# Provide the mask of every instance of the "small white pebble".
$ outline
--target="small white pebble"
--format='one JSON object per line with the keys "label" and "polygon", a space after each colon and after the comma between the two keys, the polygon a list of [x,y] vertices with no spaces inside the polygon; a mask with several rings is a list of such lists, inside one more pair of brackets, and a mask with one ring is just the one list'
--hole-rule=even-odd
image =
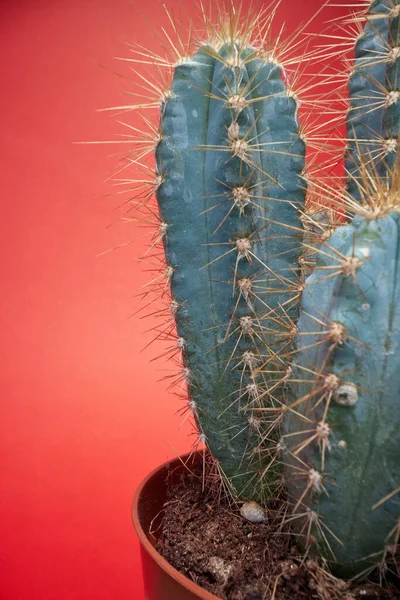
{"label": "small white pebble", "polygon": [[242,517],[252,523],[266,523],[268,520],[266,510],[255,501],[244,502],[240,510],[240,513]]}
{"label": "small white pebble", "polygon": [[209,560],[209,568],[216,578],[218,582],[224,585],[228,582],[229,577],[232,570],[232,565],[228,563],[228,564],[221,558],[217,556],[212,556]]}

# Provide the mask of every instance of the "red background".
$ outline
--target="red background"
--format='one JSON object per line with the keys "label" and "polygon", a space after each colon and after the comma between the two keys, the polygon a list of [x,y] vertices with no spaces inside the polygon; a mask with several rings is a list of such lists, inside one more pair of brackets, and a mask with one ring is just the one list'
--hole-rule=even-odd
{"label": "red background", "polygon": [[[97,258],[99,253],[133,236],[131,224],[106,228],[114,218],[115,199],[113,187],[104,182],[113,163],[114,147],[73,145],[73,141],[112,139],[119,129],[108,113],[98,113],[95,109],[124,102],[121,80],[97,66],[98,62],[117,69],[113,56],[127,55],[122,42],[134,40],[157,51],[159,23],[165,21],[159,1],[131,2],[127,0],[12,0],[1,3],[0,42],[2,62],[0,105],[0,131],[2,183],[0,233],[1,252],[0,347],[2,365],[0,415],[0,600],[78,600],[143,599],[138,547],[130,520],[130,503],[136,485],[151,468],[190,447],[194,439],[176,414],[182,402],[167,392],[165,383],[157,381],[169,365],[149,362],[156,350],[139,352],[152,336],[141,333],[152,324],[128,317],[140,306],[133,294],[148,277],[134,259],[144,251],[141,241]],[[311,16],[322,0],[284,1],[277,19],[287,21],[289,27]],[[331,8],[313,24],[312,29],[322,28],[322,21],[348,9]],[[138,7],[149,19],[154,29],[146,27],[138,14]],[[187,12],[195,13],[194,3],[182,1]],[[167,0],[170,8],[178,3]]]}

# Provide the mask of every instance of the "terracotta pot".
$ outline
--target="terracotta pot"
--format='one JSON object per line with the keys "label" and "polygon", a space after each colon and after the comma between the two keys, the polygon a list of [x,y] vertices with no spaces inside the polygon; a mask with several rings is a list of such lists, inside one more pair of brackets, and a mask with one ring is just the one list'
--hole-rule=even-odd
{"label": "terracotta pot", "polygon": [[185,469],[184,462],[191,469],[203,459],[202,451],[190,455],[185,455],[163,464],[148,475],[139,486],[133,499],[132,512],[133,523],[140,542],[145,592],[144,600],[220,600],[214,595],[204,590],[179,572],[173,567],[156,551],[155,547],[157,536],[160,532],[161,510],[167,499],[167,487],[180,479]]}

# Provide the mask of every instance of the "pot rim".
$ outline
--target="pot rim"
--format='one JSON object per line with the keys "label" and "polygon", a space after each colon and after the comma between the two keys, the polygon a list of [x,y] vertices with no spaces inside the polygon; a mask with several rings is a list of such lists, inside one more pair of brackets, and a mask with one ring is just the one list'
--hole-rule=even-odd
{"label": "pot rim", "polygon": [[165,468],[179,466],[187,459],[198,453],[203,453],[202,449],[195,452],[190,452],[166,461],[154,469],[144,478],[136,489],[133,499],[132,506],[132,519],[135,530],[141,545],[162,570],[163,570],[172,578],[189,591],[197,595],[203,600],[220,600],[222,599],[209,592],[192,581],[176,569],[165,559],[160,555],[150,542],[140,523],[138,509],[142,492],[148,481],[158,474],[159,471]]}

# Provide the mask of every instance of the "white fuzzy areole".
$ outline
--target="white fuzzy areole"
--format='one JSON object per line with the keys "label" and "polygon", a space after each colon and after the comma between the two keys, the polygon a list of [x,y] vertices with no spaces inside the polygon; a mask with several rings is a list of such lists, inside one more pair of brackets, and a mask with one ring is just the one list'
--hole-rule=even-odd
{"label": "white fuzzy areole", "polygon": [[334,391],[333,396],[334,401],[341,406],[353,407],[358,401],[358,393],[357,389],[355,385],[350,383],[346,383],[341,385]]}

